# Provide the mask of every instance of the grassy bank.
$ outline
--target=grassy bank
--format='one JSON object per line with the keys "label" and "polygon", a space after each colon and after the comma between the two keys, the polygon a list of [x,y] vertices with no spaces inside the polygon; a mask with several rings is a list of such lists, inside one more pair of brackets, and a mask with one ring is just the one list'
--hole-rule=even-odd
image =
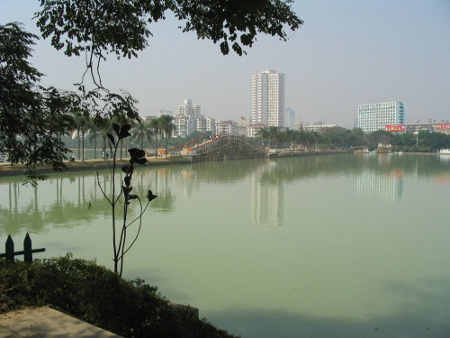
{"label": "grassy bank", "polygon": [[149,285],[138,279],[133,281],[124,280],[106,268],[98,265],[93,261],[74,259],[69,256],[59,258],[38,260],[31,264],[20,262],[12,263],[0,258],[0,314],[25,307],[49,305],[55,306],[87,322],[125,337],[229,337],[234,337],[223,330],[216,328],[205,319],[199,320],[190,307],[172,307],[170,302],[158,293],[157,288]]}

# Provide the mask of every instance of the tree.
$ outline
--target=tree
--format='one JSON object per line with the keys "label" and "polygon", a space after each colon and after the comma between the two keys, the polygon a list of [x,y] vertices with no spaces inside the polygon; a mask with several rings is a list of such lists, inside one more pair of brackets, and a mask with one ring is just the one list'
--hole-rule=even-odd
{"label": "tree", "polygon": [[101,133],[100,127],[92,120],[89,120],[87,126],[90,144],[93,144],[94,148],[94,159],[97,159],[97,141],[98,137]]}
{"label": "tree", "polygon": [[89,128],[89,121],[87,117],[81,114],[77,113],[74,116],[74,127],[75,127],[74,131],[76,134],[77,140],[78,160],[81,160],[83,163],[85,159],[85,139],[86,133]]}
{"label": "tree", "polygon": [[160,119],[160,124],[161,132],[165,139],[165,156],[167,157],[168,152],[167,147],[168,149],[168,141],[170,137],[171,137],[173,132],[176,128],[173,122],[173,117],[169,115],[164,115],[164,114],[160,116],[159,121]]}
{"label": "tree", "polygon": [[257,34],[261,33],[276,36],[283,41],[287,40],[286,27],[296,31],[303,23],[291,9],[292,0],[253,0],[249,1],[221,0],[214,1],[208,0],[164,0],[156,1],[140,0],[118,1],[89,0],[83,1],[59,0],[41,0],[42,10],[36,14],[37,24],[44,38],[51,37],[51,42],[54,47],[69,56],[78,55],[83,52],[87,53],[87,68],[99,86],[102,86],[98,65],[108,53],[113,53],[118,57],[134,57],[148,45],[148,38],[152,35],[147,25],[160,20],[165,20],[167,12],[172,12],[176,19],[182,21],[183,26],[179,26],[183,32],[195,31],[199,39],[207,39],[219,44],[221,52],[225,55],[229,53],[230,48],[239,55],[246,53],[243,48],[252,46],[256,40]]}
{"label": "tree", "polygon": [[161,134],[161,121],[159,118],[155,118],[150,121],[150,127],[152,131],[153,137],[154,135],[155,145],[155,158],[157,158],[158,154],[158,138]]}
{"label": "tree", "polygon": [[139,145],[140,149],[144,149],[144,143],[145,141],[149,141],[151,140],[153,135],[151,130],[150,127],[149,123],[148,123],[144,121],[140,121],[133,127],[132,132],[131,141],[136,141]]}
{"label": "tree", "polygon": [[39,85],[42,74],[38,70],[31,66],[28,60],[32,51],[31,47],[38,37],[23,30],[19,23],[10,23],[0,26],[0,152],[7,154],[8,159],[12,164],[24,163],[28,170],[28,176],[33,182],[42,176],[36,174],[35,167],[41,164],[51,164],[56,171],[65,168],[63,161],[68,150],[61,139],[62,135],[69,132],[72,119],[68,116],[72,103],[71,94],[59,91],[54,88],[45,88]]}

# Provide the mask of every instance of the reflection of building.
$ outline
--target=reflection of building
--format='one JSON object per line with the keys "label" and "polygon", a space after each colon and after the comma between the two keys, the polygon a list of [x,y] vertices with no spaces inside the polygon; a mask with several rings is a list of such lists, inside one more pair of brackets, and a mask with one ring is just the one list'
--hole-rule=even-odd
{"label": "reflection of building", "polygon": [[[283,209],[282,211],[284,193],[283,184],[276,180],[272,181],[270,178],[273,167],[263,167],[261,172],[254,175],[252,184],[251,215],[253,223],[258,225],[273,226],[280,226],[283,219]],[[276,163],[271,162],[275,167]]]}
{"label": "reflection of building", "polygon": [[357,177],[357,192],[358,196],[368,198],[378,198],[392,200],[397,200],[401,199],[403,191],[403,172],[400,170],[386,173],[382,172],[367,170]]}
{"label": "reflection of building", "polygon": [[252,124],[261,123],[268,125],[266,126],[283,127],[284,125],[285,99],[285,79],[284,74],[271,70],[267,70],[259,73],[253,74],[252,79],[252,116],[251,120]]}
{"label": "reflection of building", "polygon": [[373,132],[379,130],[385,130],[385,125],[405,125],[406,121],[406,103],[402,101],[396,101],[394,102],[388,102],[365,104],[358,105],[358,128],[360,128],[366,133]]}

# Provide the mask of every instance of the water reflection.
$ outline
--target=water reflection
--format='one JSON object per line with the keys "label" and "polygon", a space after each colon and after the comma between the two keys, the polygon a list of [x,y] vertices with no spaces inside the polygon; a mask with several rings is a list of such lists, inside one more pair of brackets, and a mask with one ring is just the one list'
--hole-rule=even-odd
{"label": "water reflection", "polygon": [[[349,155],[299,157],[271,160],[223,162],[138,169],[133,184],[138,194],[143,196],[150,187],[159,197],[146,213],[141,236],[127,259],[127,278],[143,277],[150,284],[158,285],[162,293],[173,301],[198,306],[202,315],[215,324],[243,337],[368,337],[381,335],[385,337],[443,337],[450,330],[448,321],[449,301],[446,291],[450,286],[447,206],[449,197],[448,184],[450,163],[435,156]],[[0,237],[5,232],[20,235],[27,231],[40,233],[32,237],[35,244],[47,249],[44,255],[55,256],[71,251],[78,257],[96,259],[101,264],[111,266],[111,249],[108,241],[109,207],[102,195],[94,172],[54,174],[36,190],[21,185],[21,178],[0,179]],[[110,189],[112,176],[106,171],[100,173],[99,180],[103,189]]]}
{"label": "water reflection", "polygon": [[[412,176],[434,177],[436,184],[450,184],[449,162],[438,156],[393,156],[388,155],[368,156],[343,155],[302,157],[268,160],[231,161],[227,162],[207,163],[140,169],[136,171],[134,185],[138,195],[145,196],[147,189],[152,189],[159,197],[152,202],[152,210],[161,213],[173,213],[177,207],[177,199],[188,199],[195,195],[204,185],[221,185],[240,184],[250,178],[249,194],[250,198],[250,207],[249,214],[252,224],[271,227],[283,225],[284,220],[285,186],[299,180],[308,180],[320,175],[331,177],[352,177],[355,181],[355,194],[366,199],[374,199],[401,200],[405,186],[405,177]],[[97,178],[94,172],[54,174],[37,189],[30,186],[22,186],[22,177],[6,178],[0,179],[0,228],[2,232],[13,234],[28,231],[40,233],[55,227],[71,228],[109,215],[109,205],[105,200],[97,184]],[[106,192],[110,194],[111,178],[109,171],[101,171],[98,180]]]}

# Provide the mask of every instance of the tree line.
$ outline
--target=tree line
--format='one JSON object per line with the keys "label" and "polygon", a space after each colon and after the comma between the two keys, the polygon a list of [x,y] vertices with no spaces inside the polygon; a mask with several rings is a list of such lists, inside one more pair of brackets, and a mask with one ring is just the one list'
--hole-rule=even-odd
{"label": "tree line", "polygon": [[[83,162],[85,159],[85,150],[87,146],[86,140],[94,151],[94,158],[98,158],[97,153],[101,148],[103,158],[107,153],[108,139],[107,134],[112,132],[112,125],[115,121],[115,119],[108,120],[99,125],[97,120],[79,114],[73,114],[69,116],[70,120],[68,132],[63,139],[66,146],[77,149],[77,158]],[[173,134],[175,127],[172,116],[168,115],[161,115],[160,117],[154,118],[149,121],[143,120],[133,121],[129,121],[132,127],[130,131],[131,136],[123,141],[120,145],[119,152],[120,159],[122,159],[124,150],[132,146],[136,146],[142,149],[148,149],[152,145],[155,150],[154,156],[158,157],[157,150],[162,144],[164,146],[166,155],[168,152],[169,140]]]}
{"label": "tree line", "polygon": [[369,150],[373,150],[377,149],[379,145],[384,146],[390,146],[392,151],[419,152],[433,152],[445,148],[450,148],[450,135],[442,133],[426,131],[421,131],[417,133],[405,132],[407,133],[393,133],[381,130],[370,133],[364,133],[360,128],[348,129],[340,127],[325,128],[318,132],[306,131],[301,128],[298,130],[282,130],[276,127],[270,127],[259,130],[258,138],[263,146],[296,150],[310,151],[321,150],[334,150],[366,148]]}

